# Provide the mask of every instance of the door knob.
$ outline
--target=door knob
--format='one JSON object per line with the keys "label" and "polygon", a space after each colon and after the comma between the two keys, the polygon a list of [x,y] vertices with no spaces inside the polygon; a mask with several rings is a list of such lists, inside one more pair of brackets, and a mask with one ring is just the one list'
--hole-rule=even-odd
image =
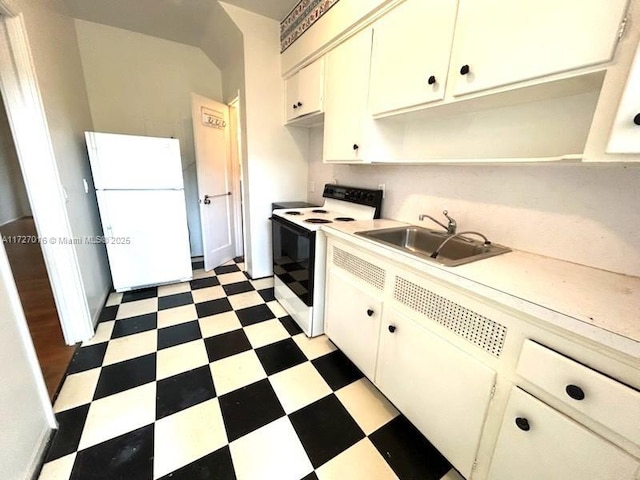
{"label": "door knob", "polygon": [[583,390],[583,389],[578,386],[570,384],[566,386],[565,390],[568,396],[573,399],[579,401],[584,399],[585,398],[585,394]]}
{"label": "door knob", "polygon": [[359,149],[359,145],[357,144],[353,144],[353,147],[352,147],[354,151],[358,150]]}
{"label": "door knob", "polygon": [[515,420],[517,427],[523,431],[529,431],[530,429],[530,425],[527,419],[522,417],[517,417]]}
{"label": "door knob", "polygon": [[301,107],[304,105],[302,103],[298,101],[297,103],[297,107]]}
{"label": "door knob", "polygon": [[466,75],[470,72],[470,68],[469,65],[463,65],[460,70],[460,74],[462,75]]}
{"label": "door knob", "polygon": [[430,85],[434,85],[436,82],[436,77],[432,75],[428,79],[428,84]]}
{"label": "door knob", "polygon": [[370,317],[373,316],[374,312],[372,309],[368,309],[367,311],[367,315]]}
{"label": "door knob", "polygon": [[389,325],[388,327],[388,331],[391,333],[394,333],[396,331],[397,327],[393,325]]}
{"label": "door knob", "polygon": [[633,120],[634,124],[639,125],[640,125],[640,113],[639,113],[637,114],[636,114]]}

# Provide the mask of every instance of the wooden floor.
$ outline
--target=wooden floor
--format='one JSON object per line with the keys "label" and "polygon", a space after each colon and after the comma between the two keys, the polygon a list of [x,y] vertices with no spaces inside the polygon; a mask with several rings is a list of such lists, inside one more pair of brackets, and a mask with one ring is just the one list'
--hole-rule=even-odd
{"label": "wooden floor", "polygon": [[4,243],[36,351],[50,397],[53,398],[63,377],[75,349],[66,345],[63,338],[60,324],[44,262],[41,249],[39,243],[12,242],[6,237],[27,236],[37,236],[33,219],[32,217],[25,217],[0,227],[0,231],[4,239]]}

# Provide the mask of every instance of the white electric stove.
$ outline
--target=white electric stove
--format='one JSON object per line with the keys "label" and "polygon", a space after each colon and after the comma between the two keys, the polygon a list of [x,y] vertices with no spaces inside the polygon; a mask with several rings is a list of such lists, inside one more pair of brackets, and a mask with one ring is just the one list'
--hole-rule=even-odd
{"label": "white electric stove", "polygon": [[322,225],[334,223],[380,218],[383,191],[336,185],[326,184],[323,191],[324,203],[321,207],[278,209],[273,211],[272,222],[274,285],[275,297],[307,335],[311,337],[324,333],[324,303],[326,239],[321,229]]}

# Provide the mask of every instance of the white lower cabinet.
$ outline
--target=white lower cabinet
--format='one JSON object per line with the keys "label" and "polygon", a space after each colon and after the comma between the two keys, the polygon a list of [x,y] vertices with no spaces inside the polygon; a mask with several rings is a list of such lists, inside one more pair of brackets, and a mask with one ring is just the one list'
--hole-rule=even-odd
{"label": "white lower cabinet", "polygon": [[638,461],[607,441],[518,388],[514,387],[510,395],[488,479],[496,480],[634,480],[640,468]]}
{"label": "white lower cabinet", "polygon": [[381,329],[380,346],[375,384],[397,407],[466,478],[470,478],[496,376],[495,372],[477,360],[412,320],[390,308],[385,307]]}
{"label": "white lower cabinet", "polygon": [[326,304],[325,323],[325,331],[328,336],[367,377],[373,380],[375,371],[380,322],[382,310],[382,301],[366,292],[341,275],[333,272],[328,279],[327,294],[331,300]]}

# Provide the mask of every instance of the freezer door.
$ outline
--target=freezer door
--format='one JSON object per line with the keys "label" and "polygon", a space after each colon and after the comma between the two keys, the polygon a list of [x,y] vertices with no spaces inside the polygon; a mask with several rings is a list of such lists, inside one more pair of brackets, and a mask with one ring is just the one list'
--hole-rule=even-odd
{"label": "freezer door", "polygon": [[158,191],[98,191],[97,194],[114,288],[118,291],[122,291],[152,285],[190,279],[192,275],[189,241],[184,194],[182,190],[163,190]]}
{"label": "freezer door", "polygon": [[179,142],[178,139],[149,137],[91,132],[85,132],[85,134],[94,183],[96,189],[179,189],[183,188],[183,181]]}

